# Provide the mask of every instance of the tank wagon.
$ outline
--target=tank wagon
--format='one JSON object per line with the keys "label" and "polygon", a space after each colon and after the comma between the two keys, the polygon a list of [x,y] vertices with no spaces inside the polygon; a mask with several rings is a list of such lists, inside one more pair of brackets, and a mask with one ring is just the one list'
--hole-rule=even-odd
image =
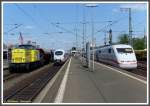
{"label": "tank wagon", "polygon": [[53,62],[53,51],[49,50],[51,51],[47,51],[41,48],[36,49],[39,50],[40,56],[40,61],[41,65],[44,65],[50,63],[48,62]]}

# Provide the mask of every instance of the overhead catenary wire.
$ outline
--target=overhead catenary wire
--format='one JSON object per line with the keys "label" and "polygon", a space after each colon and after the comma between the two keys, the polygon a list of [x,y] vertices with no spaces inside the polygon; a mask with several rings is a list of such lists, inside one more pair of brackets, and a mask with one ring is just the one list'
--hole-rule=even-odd
{"label": "overhead catenary wire", "polygon": [[3,33],[6,34],[18,28],[24,24],[20,24],[12,28],[6,32]]}
{"label": "overhead catenary wire", "polygon": [[[106,25],[99,30],[97,30],[94,34],[94,35],[100,32],[104,32],[102,31],[106,29],[106,28],[115,24],[122,20],[123,18],[127,18],[126,17],[122,17],[118,19],[119,20],[112,21],[111,20],[111,24]],[[56,22],[52,23],[53,25],[56,24],[58,25],[63,24],[76,24],[74,23],[79,24],[90,24],[90,21],[84,21],[86,22],[81,21],[79,22]],[[110,22],[110,21],[95,21],[92,23],[103,23]],[[61,27],[62,30],[66,30],[66,29]],[[72,31],[68,31],[67,29],[67,31],[72,33],[73,35],[73,32]],[[58,27],[58,26],[57,25],[57,27]],[[59,27],[60,27],[60,26],[59,25]],[[82,35],[81,34],[81,36],[82,36]]]}
{"label": "overhead catenary wire", "polygon": [[[63,22],[56,21],[58,22],[54,22],[52,23],[65,24],[81,24],[86,23],[87,24],[91,24],[91,22],[89,21],[84,21],[83,23],[83,20],[81,20],[77,22],[74,21],[68,22],[63,21]],[[94,24],[105,23],[109,21],[102,21],[96,20],[98,21],[93,21]]]}
{"label": "overhead catenary wire", "polygon": [[[19,5],[16,3],[15,4],[15,5],[25,16],[29,18],[32,22],[33,23],[39,27],[41,29],[45,30],[45,28],[43,27],[41,27],[41,24],[40,26],[39,21],[35,20],[36,19],[32,16],[34,15],[32,15]],[[37,9],[37,7],[38,6],[34,5],[34,8]],[[48,31],[43,31],[46,32]],[[41,14],[40,16],[42,16]],[[38,32],[38,34],[39,34],[39,33]]]}
{"label": "overhead catenary wire", "polygon": [[[113,21],[110,22],[112,23],[104,26],[100,29],[95,32],[94,35],[100,32],[101,32],[108,27],[113,25],[117,23],[123,19],[124,18],[126,17],[122,17],[117,20]],[[109,22],[111,21],[106,21]]]}
{"label": "overhead catenary wire", "polygon": [[[72,34],[75,35],[76,35],[76,33],[63,27],[58,24],[60,23],[51,23],[51,25],[55,26],[55,27],[60,29],[66,31],[67,34],[67,32]],[[79,36],[82,37],[82,35]],[[78,35],[79,35],[79,34],[78,33]]]}
{"label": "overhead catenary wire", "polygon": [[14,5],[17,7],[22,13],[23,11],[23,14],[27,16],[29,19],[30,17],[30,19],[33,23],[41,28],[42,28],[40,24],[39,26],[39,23],[31,16],[33,15],[31,15],[20,6],[17,4]]}
{"label": "overhead catenary wire", "polygon": [[38,24],[37,23],[32,16],[21,7],[17,4],[15,4],[16,7],[27,16],[31,19],[34,24]]}

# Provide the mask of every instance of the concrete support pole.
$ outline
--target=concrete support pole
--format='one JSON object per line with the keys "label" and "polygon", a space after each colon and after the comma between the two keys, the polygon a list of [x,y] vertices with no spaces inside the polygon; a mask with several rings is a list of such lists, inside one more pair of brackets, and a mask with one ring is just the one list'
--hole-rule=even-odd
{"label": "concrete support pole", "polygon": [[88,41],[86,44],[86,65],[89,69],[91,67],[90,62],[90,43]]}

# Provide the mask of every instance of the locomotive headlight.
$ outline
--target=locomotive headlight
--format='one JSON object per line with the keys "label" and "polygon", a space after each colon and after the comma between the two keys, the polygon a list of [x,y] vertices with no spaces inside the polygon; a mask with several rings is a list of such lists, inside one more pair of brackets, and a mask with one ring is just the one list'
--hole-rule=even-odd
{"label": "locomotive headlight", "polygon": [[121,60],[117,61],[120,63],[118,64],[124,64],[125,61]]}
{"label": "locomotive headlight", "polygon": [[132,62],[133,64],[137,64],[137,61],[133,60]]}
{"label": "locomotive headlight", "polygon": [[125,61],[120,60],[117,62],[122,63]]}
{"label": "locomotive headlight", "polygon": [[125,61],[122,60],[119,62],[123,63]]}

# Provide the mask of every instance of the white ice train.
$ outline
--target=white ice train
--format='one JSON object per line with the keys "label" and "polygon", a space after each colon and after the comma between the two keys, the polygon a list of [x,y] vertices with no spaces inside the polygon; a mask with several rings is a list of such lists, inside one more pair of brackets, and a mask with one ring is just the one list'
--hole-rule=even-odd
{"label": "white ice train", "polygon": [[95,59],[98,61],[110,64],[124,69],[133,69],[137,68],[137,60],[133,49],[130,45],[122,44],[118,44],[114,45],[111,45],[98,48],[95,51]]}
{"label": "white ice train", "polygon": [[66,60],[66,58],[65,51],[61,49],[58,49],[54,51],[54,64],[63,64]]}

